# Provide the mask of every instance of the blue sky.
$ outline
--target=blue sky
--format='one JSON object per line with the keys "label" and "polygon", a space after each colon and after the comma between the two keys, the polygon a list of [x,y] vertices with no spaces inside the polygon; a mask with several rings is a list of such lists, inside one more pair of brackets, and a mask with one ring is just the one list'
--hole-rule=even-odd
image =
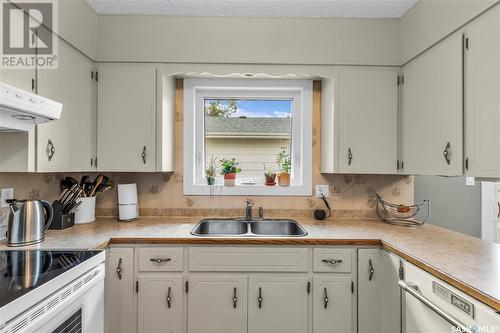
{"label": "blue sky", "polygon": [[[237,112],[231,115],[231,117],[238,117],[242,116],[253,117],[284,117],[291,116],[292,106],[292,100],[237,100]],[[205,100],[209,103],[213,100]]]}

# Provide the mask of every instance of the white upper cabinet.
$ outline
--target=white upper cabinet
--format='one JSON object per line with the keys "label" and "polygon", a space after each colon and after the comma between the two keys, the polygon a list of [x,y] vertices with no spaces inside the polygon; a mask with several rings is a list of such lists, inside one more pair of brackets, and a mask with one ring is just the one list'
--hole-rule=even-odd
{"label": "white upper cabinet", "polygon": [[500,177],[500,36],[500,8],[496,7],[492,9],[466,26],[464,30],[465,42],[464,60],[465,126],[465,171],[467,175],[479,177]]}
{"label": "white upper cabinet", "polygon": [[338,121],[339,140],[338,150],[339,172],[344,173],[367,173],[392,174],[396,173],[397,149],[397,71],[392,69],[385,70],[356,69],[352,70],[344,70],[340,72],[340,87]]}
{"label": "white upper cabinet", "polygon": [[38,70],[38,76],[37,85],[39,94],[57,101],[63,104],[61,116],[59,120],[37,126],[37,172],[90,171],[95,170],[91,159],[95,156],[95,148],[93,139],[95,135],[94,119],[95,109],[92,99],[94,84],[91,77],[93,63],[64,42],[59,42],[58,69],[46,69]]}
{"label": "white upper cabinet", "polygon": [[403,173],[408,174],[431,175],[460,175],[463,171],[463,153],[462,60],[462,34],[456,34],[441,42],[409,63],[404,68],[403,97],[403,107],[401,116]]}
{"label": "white upper cabinet", "polygon": [[151,66],[131,65],[101,65],[98,70],[98,128],[97,151],[98,159],[97,164],[98,170],[104,171],[151,172],[156,171],[156,68]]}
{"label": "white upper cabinet", "polygon": [[341,69],[333,80],[325,80],[322,93],[321,124],[321,163],[320,168],[322,173],[354,173],[393,174],[397,173],[397,113],[398,107],[397,70],[392,68],[359,68]]}

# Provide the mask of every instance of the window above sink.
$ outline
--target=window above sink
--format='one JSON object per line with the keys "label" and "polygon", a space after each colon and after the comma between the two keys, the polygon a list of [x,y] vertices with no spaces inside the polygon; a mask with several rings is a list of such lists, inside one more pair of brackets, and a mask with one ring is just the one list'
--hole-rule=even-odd
{"label": "window above sink", "polygon": [[219,79],[185,79],[184,84],[184,195],[312,195],[312,80]]}

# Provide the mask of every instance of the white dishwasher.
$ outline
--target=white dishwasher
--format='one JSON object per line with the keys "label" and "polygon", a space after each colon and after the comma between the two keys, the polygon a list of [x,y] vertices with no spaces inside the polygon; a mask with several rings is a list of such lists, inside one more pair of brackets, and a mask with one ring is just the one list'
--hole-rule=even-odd
{"label": "white dishwasher", "polygon": [[500,315],[495,310],[472,298],[448,284],[411,264],[406,263],[404,280],[399,281],[399,285],[403,291],[403,333],[451,333],[456,332],[485,333],[500,333]]}

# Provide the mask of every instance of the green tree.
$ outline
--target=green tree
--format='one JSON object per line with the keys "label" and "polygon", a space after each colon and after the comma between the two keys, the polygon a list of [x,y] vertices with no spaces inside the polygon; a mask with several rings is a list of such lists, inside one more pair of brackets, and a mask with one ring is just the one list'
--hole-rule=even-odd
{"label": "green tree", "polygon": [[205,103],[205,108],[204,108],[206,116],[213,116],[217,117],[221,116],[223,117],[227,117],[236,112],[237,110],[236,100],[214,100],[209,103]]}

